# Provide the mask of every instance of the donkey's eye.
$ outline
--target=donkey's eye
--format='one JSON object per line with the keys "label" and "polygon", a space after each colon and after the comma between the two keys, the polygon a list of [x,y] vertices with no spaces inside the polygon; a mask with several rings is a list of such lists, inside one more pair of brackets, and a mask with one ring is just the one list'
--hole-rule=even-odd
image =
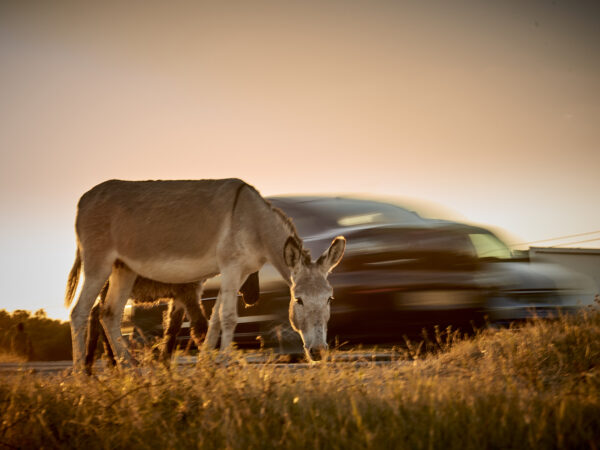
{"label": "donkey's eye", "polygon": [[302,298],[296,298],[296,302],[301,305],[303,305],[303,301]]}
{"label": "donkey's eye", "polygon": [[328,300],[328,304],[331,304],[331,301],[335,298],[333,297],[329,297]]}

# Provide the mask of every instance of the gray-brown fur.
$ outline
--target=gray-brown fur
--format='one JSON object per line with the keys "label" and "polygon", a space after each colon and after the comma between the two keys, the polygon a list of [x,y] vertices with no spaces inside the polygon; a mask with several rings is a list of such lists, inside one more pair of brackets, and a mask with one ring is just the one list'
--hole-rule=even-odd
{"label": "gray-brown fur", "polygon": [[[202,180],[201,184],[193,180],[143,181],[134,182],[118,180],[109,180],[95,187],[83,195],[78,204],[78,219],[75,226],[84,248],[104,252],[106,247],[116,247],[128,255],[139,258],[204,253],[211,244],[206,237],[219,235],[220,221],[207,220],[204,211],[213,211],[217,214],[221,207],[221,203],[227,198],[228,209],[232,207],[236,189],[244,182],[234,179],[226,180]],[[180,223],[200,224],[203,233],[191,233],[182,237]],[[146,241],[145,236],[161,236],[160,240]],[[104,228],[104,232],[98,233],[100,227]],[[90,235],[94,236],[95,240],[87,239]]]}
{"label": "gray-brown fur", "polygon": [[[148,181],[136,182],[111,180],[94,187],[80,198],[76,220],[77,250],[76,259],[67,284],[66,304],[72,301],[80,264],[84,277],[84,283],[71,315],[74,366],[77,371],[85,367],[85,336],[86,326],[94,301],[109,278],[110,283],[100,319],[118,359],[126,362],[132,360],[120,334],[120,320],[124,306],[138,276],[172,284],[190,283],[221,273],[221,289],[211,316],[204,347],[215,348],[220,333],[222,351],[230,346],[237,321],[237,293],[245,280],[268,261],[276,268],[292,289],[302,286],[300,281],[303,268],[313,267],[291,221],[262,198],[256,190],[237,179],[219,180]],[[300,264],[292,267],[284,257],[284,249],[289,237],[293,237]],[[326,309],[326,292],[320,292],[314,304]],[[335,240],[342,251],[335,253],[341,256],[346,241]],[[318,342],[313,339],[310,345],[325,346],[322,336]],[[319,271],[325,279],[329,269],[324,265]],[[327,262],[332,268],[338,262],[328,258]],[[114,266],[115,261],[123,261],[123,267]]]}

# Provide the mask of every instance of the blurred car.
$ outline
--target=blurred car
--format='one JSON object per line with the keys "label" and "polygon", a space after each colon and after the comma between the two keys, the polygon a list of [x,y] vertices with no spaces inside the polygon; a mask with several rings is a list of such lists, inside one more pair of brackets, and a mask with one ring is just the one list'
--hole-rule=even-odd
{"label": "blurred car", "polygon": [[[420,335],[423,328],[452,326],[467,331],[486,323],[504,323],[537,315],[543,317],[560,312],[568,313],[592,303],[591,280],[555,265],[530,263],[525,255],[516,255],[493,233],[485,228],[449,221],[426,219],[414,212],[392,203],[351,197],[301,196],[269,197],[271,203],[292,218],[305,245],[315,258],[324,251],[335,236],[344,235],[348,241],[343,261],[328,278],[334,289],[328,332],[329,343],[385,344],[402,342],[405,335],[410,337]],[[290,327],[288,318],[289,288],[275,269],[267,263],[260,272],[260,302],[247,308],[239,298],[239,318],[234,340],[240,346],[269,346],[285,353],[302,352],[301,339]],[[162,315],[166,308],[164,301],[158,308],[150,309],[133,305],[127,305],[123,329],[124,334],[132,334],[134,330],[147,337],[162,335]],[[219,290],[219,276],[207,282],[202,301],[208,318]],[[190,334],[184,329],[179,338],[184,344]]]}

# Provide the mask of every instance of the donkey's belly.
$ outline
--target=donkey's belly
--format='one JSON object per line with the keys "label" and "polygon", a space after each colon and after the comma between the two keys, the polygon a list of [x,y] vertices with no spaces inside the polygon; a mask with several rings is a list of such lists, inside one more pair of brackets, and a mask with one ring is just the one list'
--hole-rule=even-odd
{"label": "donkey's belly", "polygon": [[215,258],[194,258],[190,257],[178,258],[165,258],[140,261],[123,257],[119,257],[123,262],[136,273],[144,277],[165,283],[186,283],[208,278],[218,274],[219,270]]}

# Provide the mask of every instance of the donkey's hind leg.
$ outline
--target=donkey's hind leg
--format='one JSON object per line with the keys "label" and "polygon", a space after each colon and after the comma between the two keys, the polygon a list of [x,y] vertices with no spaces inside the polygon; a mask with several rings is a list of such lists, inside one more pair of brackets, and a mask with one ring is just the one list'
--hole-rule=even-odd
{"label": "donkey's hind leg", "polygon": [[109,358],[114,366],[116,364],[112,350],[108,344],[106,336],[100,322],[100,311],[101,305],[105,300],[108,288],[108,283],[106,283],[102,290],[99,301],[95,303],[91,311],[88,325],[88,329],[86,345],[86,350],[85,367],[87,375],[91,375],[95,357],[98,341],[102,337],[105,342],[105,349]]}
{"label": "donkey's hind leg", "polygon": [[108,284],[107,282],[101,291],[99,301],[95,303],[91,311],[88,325],[88,329],[86,345],[86,358],[85,365],[87,374],[91,376],[98,342],[101,338],[104,343],[104,350],[112,366],[116,366],[116,362],[113,351],[109,344],[105,333],[100,321],[100,310],[101,306],[105,301],[108,289]]}
{"label": "donkey's hind leg", "polygon": [[184,307],[173,299],[169,303],[165,326],[166,326],[161,347],[160,358],[163,363],[169,365],[171,356],[175,348],[178,334],[181,329],[184,316]]}
{"label": "donkey's hind leg", "polygon": [[100,337],[100,332],[101,328],[99,313],[100,304],[96,302],[91,311],[88,326],[86,345],[85,370],[88,375],[91,375],[98,341]]}
{"label": "donkey's hind leg", "polygon": [[87,327],[92,307],[96,299],[110,274],[111,267],[110,263],[103,267],[94,267],[91,262],[84,260],[83,269],[84,282],[77,301],[70,314],[70,318],[72,335],[73,361],[73,367],[75,371],[83,371],[85,368],[85,355]]}
{"label": "donkey's hind leg", "polygon": [[185,307],[186,315],[190,321],[190,333],[192,338],[198,349],[200,349],[202,344],[202,337],[206,331],[207,322],[202,308],[200,303],[201,301],[203,289],[203,282],[199,282],[196,289],[186,291],[185,295],[182,295],[181,300]]}
{"label": "donkey's hind leg", "polygon": [[119,362],[129,366],[132,360],[130,353],[123,341],[120,326],[125,305],[130,294],[137,275],[122,263],[114,266],[109,279],[109,286],[106,300],[101,308],[101,322],[103,326],[110,345]]}

